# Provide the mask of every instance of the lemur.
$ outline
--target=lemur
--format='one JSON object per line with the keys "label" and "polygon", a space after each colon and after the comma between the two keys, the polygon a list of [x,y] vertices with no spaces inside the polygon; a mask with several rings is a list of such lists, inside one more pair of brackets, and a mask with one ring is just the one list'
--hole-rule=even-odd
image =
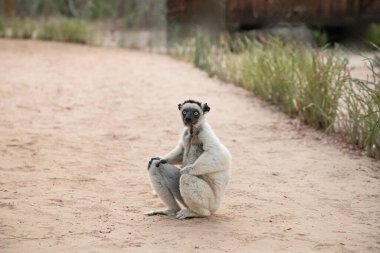
{"label": "lemur", "polygon": [[[148,165],[148,169],[151,182],[154,189],[158,195],[168,208],[167,210],[148,212],[147,215],[176,215],[176,219],[183,219],[193,217],[204,217],[213,214],[219,207],[223,198],[226,187],[230,177],[231,155],[227,148],[223,145],[213,131],[211,127],[206,121],[205,114],[209,112],[210,108],[207,103],[203,103],[192,100],[187,100],[178,105],[185,128],[176,147],[162,158],[155,157],[150,160]],[[181,209],[177,201],[181,203],[186,209]],[[174,165],[181,165],[180,169]]]}

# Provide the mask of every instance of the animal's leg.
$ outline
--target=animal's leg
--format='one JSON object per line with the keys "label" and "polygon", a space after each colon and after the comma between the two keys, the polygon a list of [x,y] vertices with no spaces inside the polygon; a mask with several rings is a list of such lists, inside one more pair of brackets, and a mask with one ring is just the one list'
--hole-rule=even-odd
{"label": "animal's leg", "polygon": [[150,180],[151,189],[152,187],[152,192],[151,192],[153,196],[155,196],[156,198],[157,194],[156,191],[154,189],[151,181]]}
{"label": "animal's leg", "polygon": [[179,180],[180,176],[178,168],[172,165],[168,164],[160,164],[157,168],[156,165],[157,161],[153,161],[148,168],[151,182],[152,185],[157,194],[164,203],[168,208],[167,210],[154,211],[146,213],[146,215],[173,215],[181,209],[176,201],[176,199],[182,203],[184,203],[180,195],[179,186]]}
{"label": "animal's leg", "polygon": [[200,178],[187,174],[183,174],[180,179],[180,191],[183,198],[188,208],[183,210],[179,211],[176,216],[179,219],[183,219],[193,217],[203,217],[211,215],[211,208],[214,204],[215,200],[214,194],[211,188],[208,183]]}

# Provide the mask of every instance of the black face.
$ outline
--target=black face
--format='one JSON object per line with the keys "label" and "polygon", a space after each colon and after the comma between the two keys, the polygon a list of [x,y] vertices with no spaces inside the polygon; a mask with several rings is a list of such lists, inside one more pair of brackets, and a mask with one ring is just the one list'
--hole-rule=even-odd
{"label": "black face", "polygon": [[199,110],[191,108],[187,108],[182,110],[182,118],[185,125],[194,125],[198,122],[200,115],[201,117],[201,113]]}

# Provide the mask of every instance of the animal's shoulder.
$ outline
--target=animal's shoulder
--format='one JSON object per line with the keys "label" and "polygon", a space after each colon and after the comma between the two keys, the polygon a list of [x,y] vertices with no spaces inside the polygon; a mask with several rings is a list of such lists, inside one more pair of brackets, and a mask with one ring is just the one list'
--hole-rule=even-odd
{"label": "animal's shoulder", "polygon": [[213,131],[211,127],[208,124],[201,128],[198,134],[198,138],[203,142],[216,142],[217,140],[217,138]]}

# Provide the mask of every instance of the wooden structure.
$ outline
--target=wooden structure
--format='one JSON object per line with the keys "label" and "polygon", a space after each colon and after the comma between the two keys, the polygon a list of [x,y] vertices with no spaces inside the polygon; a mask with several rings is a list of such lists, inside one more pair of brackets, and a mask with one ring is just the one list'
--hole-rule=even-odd
{"label": "wooden structure", "polygon": [[275,24],[283,22],[290,23],[303,23],[307,25],[330,27],[338,27],[355,25],[361,23],[380,22],[380,0],[167,0],[167,13],[168,23],[172,22],[189,23],[193,22],[197,23],[206,16],[208,20],[212,17],[228,29],[233,30],[246,29]]}

